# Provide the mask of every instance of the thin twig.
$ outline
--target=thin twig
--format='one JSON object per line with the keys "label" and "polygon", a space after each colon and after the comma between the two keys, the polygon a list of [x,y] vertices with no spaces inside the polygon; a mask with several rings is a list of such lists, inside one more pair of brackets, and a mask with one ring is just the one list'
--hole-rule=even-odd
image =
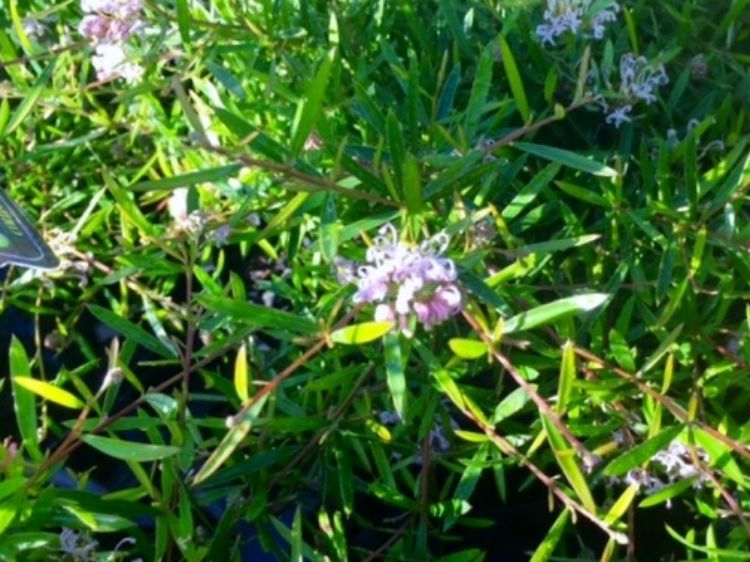
{"label": "thin twig", "polygon": [[479,324],[470,313],[464,310],[463,316],[485,343],[493,357],[498,361],[545,415],[576,450],[581,457],[585,465],[592,468],[601,462],[599,458],[588,450],[572,433],[550,406],[523,377],[506,357],[494,347],[491,337],[485,333]]}
{"label": "thin twig", "polygon": [[712,427],[699,420],[691,419],[686,410],[669,397],[663,395],[650,387],[634,375],[623,370],[613,365],[589,351],[579,347],[575,347],[575,353],[581,357],[609,370],[634,385],[645,394],[657,401],[670,411],[678,420],[686,424],[691,424],[699,428],[726,445],[746,459],[750,461],[750,450],[745,446],[738,443],[729,437],[721,433]]}
{"label": "thin twig", "polygon": [[497,149],[510,144],[530,133],[538,130],[550,124],[563,119],[568,113],[586,105],[592,102],[594,98],[587,96],[571,104],[564,109],[565,113],[562,115],[553,115],[529,125],[520,128],[497,140],[485,142],[481,149],[486,153],[492,153]]}
{"label": "thin twig", "polygon": [[512,458],[527,469],[539,480],[570,510],[581,515],[593,523],[619,544],[625,544],[629,541],[625,535],[612,529],[602,520],[566,494],[551,477],[546,474],[523,454],[519,451],[506,439],[497,433],[495,429],[477,418],[470,410],[459,407],[464,415],[476,425],[502,453]]}
{"label": "thin twig", "polygon": [[350,198],[359,199],[394,207],[401,207],[398,203],[380,196],[351,188],[346,188],[324,178],[304,173],[289,165],[256,158],[242,154],[236,154],[222,148],[204,142],[199,145],[204,150],[235,159],[248,166],[259,168],[291,178],[309,187],[304,191],[324,191],[337,193]]}
{"label": "thin twig", "polygon": [[411,519],[407,519],[393,534],[389,539],[364,559],[363,562],[371,562],[376,559],[385,554],[388,549],[405,533],[411,522]]}

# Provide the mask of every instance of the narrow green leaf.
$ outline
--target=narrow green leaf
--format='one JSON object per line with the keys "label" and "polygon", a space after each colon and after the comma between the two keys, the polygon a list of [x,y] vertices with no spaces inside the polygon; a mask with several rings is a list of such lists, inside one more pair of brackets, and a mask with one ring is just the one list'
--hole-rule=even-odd
{"label": "narrow green leaf", "polygon": [[9,135],[21,125],[32,110],[42,94],[45,90],[55,65],[55,58],[44,70],[39,77],[30,91],[25,94],[22,101],[10,119],[5,129],[3,137]]}
{"label": "narrow green leaf", "polygon": [[479,548],[470,548],[442,556],[435,561],[438,562],[484,562],[486,559],[486,555],[485,551]]}
{"label": "narrow green leaf", "polygon": [[388,150],[391,159],[393,172],[396,179],[396,185],[403,190],[403,184],[404,164],[406,157],[406,147],[401,124],[394,111],[390,110],[387,115],[386,120],[386,135]]}
{"label": "narrow green leaf", "polygon": [[460,499],[451,499],[451,500],[434,503],[429,506],[430,516],[440,519],[445,518],[456,518],[469,512],[472,507],[468,501]]}
{"label": "narrow green leaf", "polygon": [[531,271],[537,266],[539,259],[538,255],[532,254],[523,257],[490,276],[485,279],[485,283],[490,287],[495,287],[506,283],[515,279],[521,278]]}
{"label": "narrow green leaf", "polygon": [[197,134],[199,140],[203,142],[207,142],[206,132],[200,117],[198,113],[195,109],[189,96],[182,84],[182,79],[180,74],[173,74],[171,82],[171,86],[182,110],[185,118],[195,134]]}
{"label": "narrow green leaf", "polygon": [[677,541],[689,549],[697,551],[709,555],[713,558],[711,562],[717,561],[726,562],[739,562],[743,560],[750,560],[750,553],[744,551],[725,549],[720,549],[700,546],[691,542],[677,533],[671,526],[665,524],[668,533]]}
{"label": "narrow green leaf", "polygon": [[530,309],[505,321],[503,328],[503,334],[526,330],[542,325],[549,324],[561,319],[583,312],[588,312],[600,306],[609,298],[609,294],[597,293],[589,293],[565,298]]}
{"label": "narrow green leaf", "polygon": [[[483,439],[477,442],[481,443],[463,471],[452,498],[455,501],[467,502],[468,506],[471,507],[468,502],[475,490],[485,466],[489,452],[490,444],[486,435],[472,432],[464,432],[463,439],[468,440],[466,438],[469,434]],[[443,532],[447,531],[455,524],[458,519],[458,514],[453,514],[445,518],[443,525]]]}
{"label": "narrow green leaf", "polygon": [[48,382],[24,376],[15,376],[13,382],[49,401],[71,409],[81,409],[86,404],[71,393],[59,388]]}
{"label": "narrow green leaf", "polygon": [[523,142],[518,142],[513,145],[521,150],[552,162],[556,162],[571,168],[575,169],[598,176],[607,177],[617,177],[618,173],[613,168],[609,167],[604,164],[567,150],[554,147]]}
{"label": "narrow green leaf", "polygon": [[34,460],[39,461],[42,457],[39,447],[37,418],[36,413],[36,402],[34,394],[19,384],[14,383],[17,376],[28,376],[31,371],[30,362],[23,344],[13,335],[10,346],[9,357],[11,382],[16,418],[21,436],[27,449]]}
{"label": "narrow green leaf", "polygon": [[632,484],[625,489],[612,506],[604,518],[605,523],[611,525],[617,522],[626,512],[632,503],[639,491],[639,486],[636,484]]}
{"label": "narrow green leaf", "polygon": [[571,341],[566,341],[563,346],[558,387],[558,398],[555,410],[559,413],[565,412],[571,396],[576,374],[575,347]]}
{"label": "narrow green leaf", "polygon": [[175,351],[163,345],[160,340],[139,326],[131,322],[112,311],[99,306],[91,304],[87,307],[93,315],[102,322],[134,342],[162,357],[170,359],[176,357]]}
{"label": "narrow green leaf", "polygon": [[513,96],[524,123],[528,123],[532,119],[521,76],[512,51],[504,36],[500,34],[498,38],[503,63],[510,87]]}
{"label": "narrow green leaf", "polygon": [[439,0],[440,11],[445,20],[449,30],[457,42],[464,51],[470,51],[472,48],[458,14],[459,6],[452,0]]}
{"label": "narrow green leaf", "polygon": [[467,408],[465,397],[447,370],[443,369],[440,369],[434,372],[435,379],[443,393],[460,409],[463,410]]}
{"label": "narrow green leaf", "polygon": [[338,253],[339,238],[341,229],[337,219],[336,196],[332,193],[326,193],[324,201],[320,224],[320,233],[319,237],[321,253],[323,257],[328,263],[332,263],[335,259]]}
{"label": "narrow green leaf", "polygon": [[243,343],[238,350],[235,360],[234,375],[234,382],[235,390],[238,396],[243,403],[249,400],[249,383],[250,385],[249,368],[246,344]]}
{"label": "narrow green leaf", "polygon": [[156,238],[156,231],[153,226],[142,213],[132,198],[133,196],[122,188],[106,169],[103,171],[103,179],[108,189],[114,198],[118,206],[119,211],[138,229],[142,236],[152,238]]}
{"label": "narrow green leaf", "polygon": [[225,315],[244,322],[250,326],[256,326],[261,328],[274,329],[296,333],[312,334],[317,332],[318,328],[315,322],[291,313],[243,301],[228,298],[205,295],[195,297],[203,304],[214,312]]}
{"label": "narrow green leaf", "polygon": [[449,167],[427,183],[424,188],[423,193],[425,199],[430,200],[442,196],[451,189],[454,189],[468,178],[472,177],[475,173],[479,173],[491,167],[490,163],[482,164],[483,154],[480,150],[472,150],[467,153],[454,164]]}
{"label": "narrow green leaf", "polygon": [[291,554],[290,558],[291,562],[303,562],[303,547],[301,511],[299,505],[298,505],[294,515],[292,526],[291,541]]}
{"label": "narrow green leaf", "polygon": [[575,247],[578,247],[589,244],[601,238],[601,235],[595,234],[591,235],[585,235],[577,237],[553,240],[531,244],[514,249],[512,253],[520,257],[533,254],[543,254],[556,252]]}
{"label": "narrow green leaf", "polygon": [[618,476],[649,461],[654,455],[668,445],[683,430],[682,426],[675,426],[666,429],[654,437],[643,442],[614,459],[606,466],[603,472],[608,476]]}
{"label": "narrow green leaf", "polygon": [[235,175],[242,167],[237,164],[229,165],[206,169],[175,176],[141,182],[129,186],[128,189],[135,192],[144,192],[160,190],[171,190],[181,187],[185,187],[205,182],[212,182],[226,178]]}
{"label": "narrow green leaf", "polygon": [[25,498],[25,494],[19,493],[5,500],[0,503],[0,536],[2,536],[16,517],[24,502]]}
{"label": "narrow green leaf", "polygon": [[607,208],[612,206],[606,198],[588,189],[579,186],[567,181],[556,181],[555,184],[565,193],[587,203]]}
{"label": "narrow green leaf", "polygon": [[459,357],[463,359],[476,359],[487,354],[488,350],[487,346],[483,341],[471,339],[457,338],[453,338],[449,340],[448,344],[451,350]]}
{"label": "narrow green leaf", "polygon": [[696,133],[693,131],[688,134],[684,141],[684,155],[685,177],[685,182],[688,198],[692,214],[697,211],[698,197],[697,172],[697,152]]}
{"label": "narrow green leaf", "polygon": [[26,54],[30,55],[34,55],[34,50],[26,32],[23,21],[18,11],[18,0],[9,0],[9,10],[15,33],[18,41]]}
{"label": "narrow green leaf", "polygon": [[301,192],[296,195],[287,202],[282,209],[278,211],[268,223],[261,233],[257,234],[252,240],[253,243],[258,243],[262,240],[264,240],[274,232],[278,228],[287,225],[288,221],[307,200],[311,193]]}
{"label": "narrow green leaf", "polygon": [[189,11],[188,0],[177,0],[176,3],[178,27],[183,44],[189,47],[190,41],[190,13]]}
{"label": "narrow green leaf", "polygon": [[406,419],[406,384],[401,355],[401,351],[397,332],[388,332],[384,337],[385,364],[387,384],[393,400],[395,410],[402,419]]}
{"label": "narrow green leaf", "polygon": [[[4,137],[7,124],[8,124],[10,116],[10,105],[7,97],[0,101],[0,140]],[[39,148],[37,146],[37,151]]]}
{"label": "narrow green leaf", "polygon": [[519,411],[527,404],[530,398],[525,389],[518,387],[509,394],[497,405],[492,418],[492,424],[495,425]]}
{"label": "narrow green leaf", "polygon": [[282,163],[287,159],[286,149],[280,144],[258,129],[242,117],[233,113],[222,107],[212,107],[217,118],[234,134],[241,139],[251,138],[247,146],[275,162]]}
{"label": "narrow green leaf", "polygon": [[476,129],[481,118],[485,110],[486,101],[492,79],[493,49],[489,44],[482,52],[479,59],[466,112],[465,120],[466,136],[472,139],[476,133]]}
{"label": "narrow green leaf", "polygon": [[696,235],[696,239],[690,261],[690,277],[693,277],[697,273],[701,266],[707,238],[707,230],[705,226],[700,229]]}
{"label": "narrow green leaf", "polygon": [[351,345],[360,345],[378,339],[388,333],[395,324],[392,322],[377,322],[374,321],[351,325],[334,331],[331,335],[332,340],[337,343]]}
{"label": "narrow green leaf", "polygon": [[82,440],[87,444],[108,456],[122,460],[137,462],[146,462],[159,460],[173,456],[180,452],[180,447],[175,446],[163,445],[126,441],[114,438],[95,435],[83,435]]}
{"label": "narrow green leaf", "polygon": [[638,503],[638,507],[645,508],[652,507],[664,503],[673,498],[678,496],[683,492],[691,489],[697,477],[696,477],[679,480],[645,497],[642,501]]}
{"label": "narrow green leaf", "polygon": [[597,507],[584,476],[577,463],[575,453],[558,429],[546,415],[541,414],[542,421],[552,450],[560,468],[571,486],[586,509],[593,514],[597,514]]}
{"label": "narrow green leaf", "polygon": [[570,510],[564,509],[557,518],[548,531],[541,544],[539,545],[530,559],[530,562],[547,562],[553,554],[567,526],[570,516]]}
{"label": "narrow green leaf", "polygon": [[232,454],[244,441],[253,425],[256,421],[269,395],[267,394],[261,397],[248,411],[241,420],[234,420],[232,426],[219,444],[203,465],[195,476],[192,483],[193,486],[197,485],[206,480],[220,468],[229,458]]}
{"label": "narrow green leaf", "polygon": [[619,366],[629,372],[633,374],[636,370],[636,366],[635,359],[626,339],[614,328],[609,331],[609,342],[611,352]]}
{"label": "narrow green leaf", "polygon": [[244,100],[247,98],[247,94],[243,88],[242,83],[236,76],[219,64],[214,63],[210,61],[205,62],[206,69],[210,71],[213,76],[230,92],[240,100]]}
{"label": "narrow green leaf", "polygon": [[747,478],[737,463],[732,457],[732,451],[727,445],[721,442],[702,429],[696,428],[693,431],[696,444],[700,447],[704,449],[711,459],[710,467],[720,470],[722,474],[731,479],[741,486],[747,486]]}
{"label": "narrow green leaf", "polygon": [[307,90],[305,98],[299,105],[292,128],[291,153],[296,156],[300,154],[307,138],[311,133],[322,112],[323,101],[328,84],[332,66],[336,53],[336,49],[330,49]]}
{"label": "narrow green leaf", "polygon": [[422,187],[418,160],[412,154],[407,154],[404,165],[403,180],[402,180],[404,196],[409,213],[416,214],[421,212],[423,207]]}
{"label": "narrow green leaf", "polygon": [[17,476],[8,478],[0,482],[0,502],[7,497],[13,494],[27,483],[27,478],[23,476]]}
{"label": "narrow green leaf", "polygon": [[658,364],[662,357],[672,349],[673,345],[679,336],[683,328],[683,324],[680,324],[667,335],[661,342],[659,346],[645,361],[643,365],[636,375],[641,376]]}
{"label": "narrow green leaf", "polygon": [[501,212],[502,217],[506,220],[512,220],[518,216],[530,205],[534,202],[541,191],[548,186],[559,172],[562,167],[557,163],[553,163],[548,165],[534,176],[509,203],[505,206]]}
{"label": "narrow green leaf", "polygon": [[453,110],[454,102],[457,90],[461,80],[461,68],[458,64],[453,67],[444,84],[441,91],[437,106],[436,115],[437,122],[447,119]]}

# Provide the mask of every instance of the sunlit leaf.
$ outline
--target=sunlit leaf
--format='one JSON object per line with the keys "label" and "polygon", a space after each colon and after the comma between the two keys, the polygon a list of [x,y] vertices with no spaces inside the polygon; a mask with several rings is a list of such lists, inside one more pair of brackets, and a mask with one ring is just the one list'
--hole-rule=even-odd
{"label": "sunlit leaf", "polygon": [[486,355],[488,351],[487,345],[483,341],[463,338],[451,338],[448,343],[451,350],[459,357],[466,359],[475,359]]}
{"label": "sunlit leaf", "polygon": [[552,323],[561,319],[583,312],[588,312],[602,305],[609,298],[609,294],[597,293],[589,293],[565,298],[536,307],[512,317],[504,322],[503,330],[504,334],[525,330]]}
{"label": "sunlit leaf", "polygon": [[379,322],[371,321],[347,326],[334,331],[331,335],[332,340],[337,343],[351,345],[358,345],[365,344],[380,338],[392,330],[394,323],[389,321],[385,322]]}
{"label": "sunlit leaf", "polygon": [[48,401],[73,409],[80,409],[86,404],[71,393],[60,388],[50,383],[29,377],[19,376],[15,376],[14,382]]}
{"label": "sunlit leaf", "polygon": [[95,435],[84,435],[81,439],[87,444],[108,456],[122,460],[140,462],[146,462],[159,460],[176,455],[180,451],[180,447],[165,445],[160,445],[120,440],[115,438]]}
{"label": "sunlit leaf", "polygon": [[235,360],[234,375],[234,384],[237,395],[244,404],[249,398],[249,386],[250,382],[248,358],[247,357],[247,349],[244,343],[238,350]]}

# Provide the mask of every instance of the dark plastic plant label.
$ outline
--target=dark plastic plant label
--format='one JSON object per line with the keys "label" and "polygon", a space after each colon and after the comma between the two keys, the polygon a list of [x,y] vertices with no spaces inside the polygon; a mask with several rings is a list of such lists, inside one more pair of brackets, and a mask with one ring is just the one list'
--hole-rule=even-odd
{"label": "dark plastic plant label", "polygon": [[10,199],[4,191],[0,189],[0,267],[10,264],[37,269],[54,269],[59,266],[59,261],[44,241],[41,236],[21,211]]}

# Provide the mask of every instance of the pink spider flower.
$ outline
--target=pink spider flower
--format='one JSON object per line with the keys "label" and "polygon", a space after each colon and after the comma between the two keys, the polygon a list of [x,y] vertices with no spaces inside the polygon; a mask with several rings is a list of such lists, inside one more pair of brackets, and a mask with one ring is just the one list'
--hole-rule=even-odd
{"label": "pink spider flower", "polygon": [[459,312],[462,308],[462,296],[457,281],[457,271],[453,261],[443,256],[450,240],[446,234],[441,233],[418,246],[410,246],[401,242],[394,227],[390,224],[383,226],[366,255],[367,265],[360,266],[352,278],[358,288],[353,299],[355,303],[375,303],[375,321],[395,321],[404,335],[411,336],[409,320],[412,316],[427,329],[433,328]]}

